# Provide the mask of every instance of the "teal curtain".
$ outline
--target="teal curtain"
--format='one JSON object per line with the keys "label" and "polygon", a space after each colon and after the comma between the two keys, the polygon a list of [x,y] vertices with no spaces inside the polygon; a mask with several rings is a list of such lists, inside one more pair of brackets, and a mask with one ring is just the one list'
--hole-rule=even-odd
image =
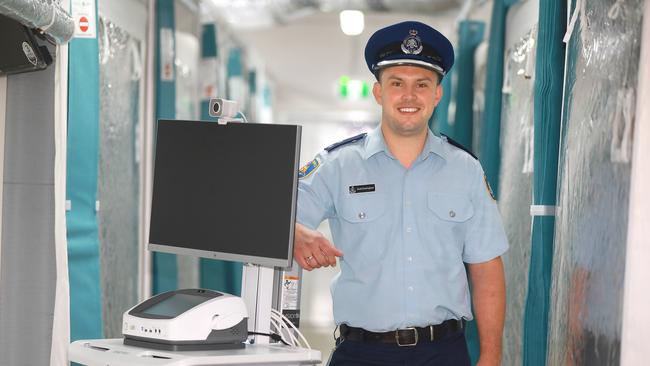
{"label": "teal curtain", "polygon": [[[505,25],[508,6],[515,2],[511,0],[494,0],[490,23],[490,31],[486,77],[484,117],[481,126],[479,159],[496,198],[498,194],[498,182],[500,163],[500,137],[501,121],[503,76],[505,45]],[[477,363],[480,352],[478,333],[475,322],[469,322],[466,332],[466,337],[471,359],[473,364]]]}
{"label": "teal curtain", "polygon": [[505,45],[505,23],[508,6],[505,0],[494,0],[490,24],[490,32],[485,92],[484,120],[481,125],[480,148],[479,156],[487,178],[496,197],[499,194],[498,181],[500,162],[500,131],[501,121],[503,76]]}
{"label": "teal curtain", "polygon": [[[243,267],[242,263],[208,259],[201,259],[200,264],[200,287],[225,292],[239,296],[241,293],[242,269]],[[241,60],[242,53],[240,48],[233,48],[229,54],[227,68],[227,81],[232,77],[243,77],[243,68]],[[228,89],[228,98],[232,98],[232,91]]]}
{"label": "teal curtain", "polygon": [[459,40],[457,50],[457,55],[455,66],[458,70],[458,74],[455,102],[456,101],[455,121],[451,137],[466,148],[472,151],[473,131],[473,122],[474,82],[474,72],[475,66],[474,57],[476,49],[483,39],[484,35],[485,26],[484,22],[476,21],[466,20],[459,23]]}
{"label": "teal curtain", "polygon": [[[215,24],[204,24],[202,28],[201,41],[201,45],[202,59],[205,61],[213,59],[215,62],[218,57],[217,30]],[[209,114],[209,99],[205,93],[202,97],[200,110],[201,120],[208,121],[216,121],[216,117],[211,117]],[[219,73],[217,68],[210,70],[203,70],[203,72],[211,72],[215,74]],[[218,85],[214,85],[215,91]],[[216,61],[213,66],[217,66]],[[216,97],[219,95],[214,95],[212,96]]]}
{"label": "teal curtain", "polygon": [[[561,114],[565,53],[565,46],[562,39],[566,31],[566,0],[540,0],[539,13],[534,108],[534,159],[533,204],[555,206],[556,201]],[[551,216],[533,216],[531,256],[529,271],[529,279],[525,310],[523,340],[523,365],[546,365],[550,291],[552,270],[555,217]]]}
{"label": "teal curtain", "polygon": [[67,198],[72,206],[66,215],[68,250],[68,263],[70,294],[70,332],[71,340],[99,338],[103,337],[100,280],[99,242],[97,218],[95,207],[97,196],[98,145],[99,135],[99,46],[96,38],[74,38],[69,44],[68,128],[67,145]]}
{"label": "teal curtain", "polygon": [[439,103],[436,107],[429,121],[429,128],[437,135],[443,134],[454,137],[450,126],[448,116],[449,105],[451,100],[452,90],[452,79],[454,76],[454,67],[452,67],[445,76],[442,81],[443,95]]}
{"label": "teal curtain", "polygon": [[[174,0],[158,0],[156,4],[157,29],[156,42],[157,61],[156,66],[156,114],[157,120],[164,119],[175,119],[175,103],[176,99],[174,62],[165,66],[171,68],[172,77],[164,80],[161,76],[164,67],[161,52],[161,35],[164,34],[173,38],[175,33],[174,8]],[[178,278],[177,259],[175,254],[153,252],[153,293],[156,294],[163,292],[177,289],[178,285]],[[175,41],[174,48],[171,52],[175,56]]]}

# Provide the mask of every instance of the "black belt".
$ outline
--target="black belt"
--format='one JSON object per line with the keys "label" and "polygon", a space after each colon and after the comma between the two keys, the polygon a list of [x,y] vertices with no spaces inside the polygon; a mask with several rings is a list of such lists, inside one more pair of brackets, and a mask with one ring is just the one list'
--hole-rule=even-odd
{"label": "black belt", "polygon": [[458,320],[447,320],[440,324],[423,327],[412,327],[386,332],[372,332],[361,328],[351,327],[345,324],[341,324],[340,329],[341,338],[345,340],[395,344],[399,346],[414,346],[420,341],[432,342],[438,340],[446,335],[460,331],[463,327],[462,321]]}

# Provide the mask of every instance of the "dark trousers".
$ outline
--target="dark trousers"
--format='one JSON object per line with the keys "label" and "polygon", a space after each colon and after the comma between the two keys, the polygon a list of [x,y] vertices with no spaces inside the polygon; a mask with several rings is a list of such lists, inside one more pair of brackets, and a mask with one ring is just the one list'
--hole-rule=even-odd
{"label": "dark trousers", "polygon": [[416,346],[406,347],[401,347],[395,344],[375,343],[345,340],[337,346],[330,359],[329,366],[386,366],[405,365],[466,366],[471,365],[464,334],[462,331],[444,337],[434,342],[420,342]]}

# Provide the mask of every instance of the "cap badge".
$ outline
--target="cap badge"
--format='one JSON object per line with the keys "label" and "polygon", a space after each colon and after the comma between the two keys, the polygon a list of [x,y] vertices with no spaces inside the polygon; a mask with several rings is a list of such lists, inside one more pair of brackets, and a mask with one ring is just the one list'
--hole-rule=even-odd
{"label": "cap badge", "polygon": [[401,50],[406,54],[413,54],[415,55],[420,54],[423,49],[422,43],[420,38],[417,34],[417,30],[409,30],[409,36],[406,37],[402,43]]}

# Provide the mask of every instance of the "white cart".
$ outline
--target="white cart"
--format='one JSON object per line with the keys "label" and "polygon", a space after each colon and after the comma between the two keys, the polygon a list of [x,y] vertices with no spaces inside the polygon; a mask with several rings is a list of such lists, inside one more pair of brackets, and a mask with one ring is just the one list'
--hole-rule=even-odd
{"label": "white cart", "polygon": [[162,351],[124,345],[122,339],[98,339],[96,340],[81,340],[71,343],[69,347],[69,361],[88,366],[147,366],[151,365],[162,366],[218,365],[317,365],[321,363],[321,355],[320,351],[301,348],[295,348],[277,344],[253,344],[241,349],[205,351],[186,351],[182,352]]}

